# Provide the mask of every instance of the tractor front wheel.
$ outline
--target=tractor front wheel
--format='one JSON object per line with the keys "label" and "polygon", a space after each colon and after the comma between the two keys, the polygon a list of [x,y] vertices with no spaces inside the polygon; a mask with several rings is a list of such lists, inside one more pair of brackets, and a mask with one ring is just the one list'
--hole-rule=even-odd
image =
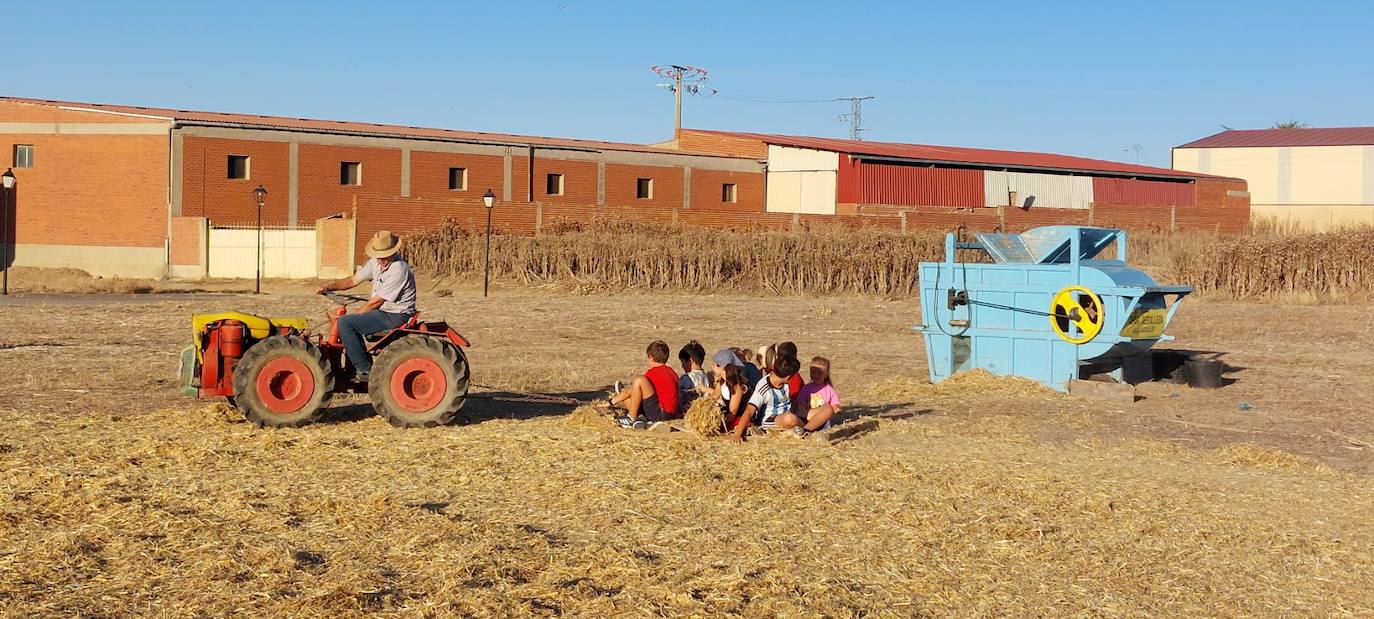
{"label": "tractor front wheel", "polygon": [[235,368],[233,381],[235,393],[233,397],[236,406],[248,420],[260,427],[299,427],[317,420],[333,390],[333,378],[319,349],[300,337],[286,336],[272,336],[250,346]]}
{"label": "tractor front wheel", "polygon": [[451,424],[464,403],[469,383],[469,367],[460,348],[438,337],[410,335],[391,343],[377,356],[370,374],[368,388],[375,410],[396,427],[429,427]]}

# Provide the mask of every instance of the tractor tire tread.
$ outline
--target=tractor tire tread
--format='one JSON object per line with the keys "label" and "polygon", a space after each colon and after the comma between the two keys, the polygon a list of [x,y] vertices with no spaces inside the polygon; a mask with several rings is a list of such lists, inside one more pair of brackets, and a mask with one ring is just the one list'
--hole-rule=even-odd
{"label": "tractor tire tread", "polygon": [[[234,406],[243,413],[246,419],[257,427],[290,428],[299,428],[318,420],[322,416],[325,406],[332,397],[334,388],[334,378],[328,363],[319,349],[300,336],[269,336],[250,346],[236,366],[233,381],[235,395]],[[284,418],[267,411],[261,405],[254,392],[256,373],[252,370],[274,356],[284,354],[304,356],[304,360],[319,371],[315,378],[318,386],[323,392],[315,402],[301,413],[296,413]]]}
{"label": "tractor tire tread", "polygon": [[[393,426],[400,428],[429,428],[453,424],[465,402],[470,380],[470,370],[466,357],[460,348],[437,336],[423,335],[407,335],[390,344],[378,354],[367,386],[375,411]],[[450,401],[440,403],[433,412],[422,415],[418,415],[401,410],[392,400],[389,393],[390,376],[394,367],[402,360],[418,353],[427,356],[453,372],[451,379],[458,382]]]}

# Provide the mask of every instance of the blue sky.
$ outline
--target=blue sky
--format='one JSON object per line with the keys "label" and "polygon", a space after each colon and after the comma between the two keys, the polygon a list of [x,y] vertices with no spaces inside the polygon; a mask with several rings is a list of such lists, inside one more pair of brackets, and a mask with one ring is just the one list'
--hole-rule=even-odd
{"label": "blue sky", "polygon": [[705,67],[719,96],[686,100],[684,125],[692,127],[845,137],[840,103],[757,103],[737,98],[812,100],[872,94],[864,109],[867,139],[1044,151],[1134,162],[1138,143],[1143,163],[1168,166],[1170,147],[1229,127],[1256,128],[1294,117],[1317,126],[1374,125],[1374,5],[1353,2],[947,3],[901,2],[600,2],[559,0],[506,2],[165,3],[57,2],[8,3],[0,12],[0,40],[8,51],[0,93],[18,96],[365,121],[638,142],[665,140],[671,134],[672,98],[647,67],[673,63]]}

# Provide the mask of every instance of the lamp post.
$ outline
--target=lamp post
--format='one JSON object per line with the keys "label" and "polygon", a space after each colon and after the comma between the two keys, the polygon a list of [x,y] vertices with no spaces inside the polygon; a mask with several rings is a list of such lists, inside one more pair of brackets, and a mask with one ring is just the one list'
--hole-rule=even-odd
{"label": "lamp post", "polygon": [[490,261],[490,252],[492,221],[492,213],[495,203],[495,195],[489,187],[482,197],[483,203],[487,211],[486,244],[484,259],[484,298],[488,296]]}
{"label": "lamp post", "polygon": [[0,177],[0,185],[3,185],[3,200],[0,204],[0,240],[0,270],[3,270],[3,284],[0,288],[0,294],[8,296],[8,277],[10,234],[9,224],[10,198],[17,179],[10,168]]}
{"label": "lamp post", "polygon": [[256,255],[257,259],[255,285],[255,294],[261,294],[262,248],[263,243],[262,228],[262,208],[266,200],[267,191],[263,185],[259,185],[252,190],[257,209],[257,236]]}

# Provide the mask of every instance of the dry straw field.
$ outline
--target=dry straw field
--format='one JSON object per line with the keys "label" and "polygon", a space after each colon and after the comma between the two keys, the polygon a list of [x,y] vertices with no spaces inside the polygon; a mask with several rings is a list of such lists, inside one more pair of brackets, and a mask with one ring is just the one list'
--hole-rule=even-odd
{"label": "dry straw field", "polygon": [[[819,226],[786,232],[722,231],[702,228],[607,220],[558,228],[537,237],[496,235],[492,243],[492,274],[523,284],[556,283],[587,290],[631,288],[666,291],[736,291],[793,294],[865,294],[894,298],[915,295],[917,262],[942,259],[944,231],[925,229],[903,232],[875,228],[855,229],[837,226]],[[1294,233],[1272,224],[1262,224],[1249,234],[1229,237],[1203,233],[1136,232],[1131,235],[1131,260],[1163,279],[1192,283],[1202,293],[1237,299],[1309,299],[1343,301],[1367,301],[1374,290],[1374,229],[1364,228],[1328,233]],[[409,237],[408,255],[419,271],[442,276],[469,276],[482,273],[484,247],[480,237],[451,224]]]}
{"label": "dry straw field", "polygon": [[[429,318],[446,318],[473,341],[474,396],[458,426],[405,432],[386,425],[360,397],[339,397],[325,422],[298,430],[257,430],[226,406],[182,397],[171,382],[192,313],[225,310],[322,318],[328,305],[300,285],[264,295],[202,294],[10,298],[0,308],[0,617],[699,616],[915,617],[920,616],[1372,616],[1374,574],[1374,419],[1363,413],[1374,394],[1374,358],[1330,347],[1330,325],[1342,324],[1349,351],[1374,348],[1368,305],[1370,231],[1302,236],[1263,230],[1242,237],[1136,234],[1133,255],[1165,281],[1193,283],[1209,292],[1186,303],[1171,328],[1178,347],[1221,357],[1234,383],[1218,391],[1143,384],[1131,405],[1063,396],[1022,381],[972,374],[935,386],[927,382],[916,322],[915,262],[939,255],[939,234],[828,229],[752,234],[610,223],[494,242],[498,279],[490,299],[469,285],[481,263],[481,244],[451,228],[414,236],[410,252],[418,268],[446,277],[423,282],[421,308]],[[676,347],[695,338],[711,349],[793,339],[803,353],[829,356],[846,408],[836,427],[806,440],[764,437],[740,445],[688,431],[664,434],[623,432],[589,408],[522,395],[531,390],[589,403],[643,366],[643,345],[656,338]],[[1284,305],[1289,300],[1336,299],[1340,304]]]}
{"label": "dry straw field", "polygon": [[[1174,329],[1180,346],[1225,352],[1238,383],[1216,391],[1152,385],[1134,405],[1060,396],[1021,382],[971,376],[935,387],[925,383],[912,302],[850,296],[769,298],[694,294],[579,295],[502,287],[489,300],[468,288],[442,298],[422,290],[423,311],[450,320],[469,336],[478,392],[459,426],[403,432],[370,415],[364,400],[342,398],[325,423],[290,431],[257,430],[222,405],[186,400],[170,384],[190,313],[225,309],[322,317],[328,304],[308,294],[36,299],[0,307],[0,597],[0,617],[691,616],[1362,616],[1374,612],[1374,484],[1374,422],[1361,412],[1374,390],[1374,358],[1334,352],[1320,335],[1325,324],[1354,324],[1351,346],[1374,347],[1365,305],[1303,307],[1309,318],[1291,322],[1292,306],[1210,302],[1186,306]],[[785,332],[805,354],[826,354],[848,408],[840,425],[816,440],[762,439],[739,445],[689,434],[628,433],[565,405],[522,399],[516,391],[537,389],[591,401],[642,365],[643,342],[662,337],[675,346],[696,338],[711,348],[773,341]],[[760,306],[789,320],[784,328],[758,318]]]}

